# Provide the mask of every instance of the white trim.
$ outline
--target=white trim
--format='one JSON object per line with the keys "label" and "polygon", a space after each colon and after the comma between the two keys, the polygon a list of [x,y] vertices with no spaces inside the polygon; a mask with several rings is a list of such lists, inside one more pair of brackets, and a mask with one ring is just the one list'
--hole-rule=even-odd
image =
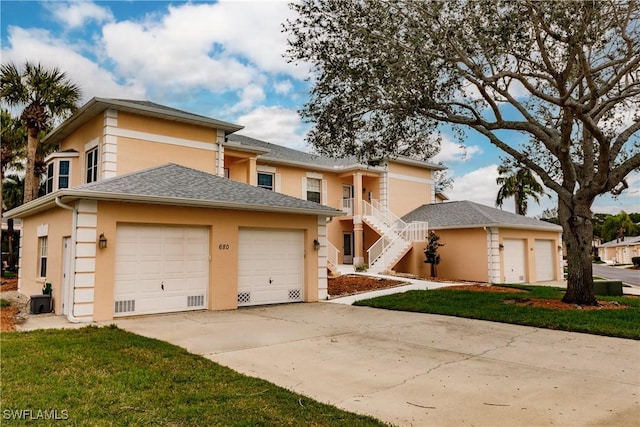
{"label": "white trim", "polygon": [[306,172],[306,177],[309,178],[322,180],[323,178],[323,174],[318,173],[314,172]]}
{"label": "white trim", "polygon": [[398,174],[389,172],[388,177],[390,178],[407,181],[425,184],[433,184],[433,180],[431,179],[421,178],[402,174]]}
{"label": "white trim", "polygon": [[276,173],[276,168],[271,166],[263,165],[256,165],[256,168],[257,172],[271,173],[274,174]]}
{"label": "white trim", "polygon": [[321,204],[326,205],[328,205],[328,190],[327,181],[323,179],[321,181]]}
{"label": "white trim", "polygon": [[98,146],[99,140],[99,138],[95,138],[91,140],[84,145],[84,152],[89,151],[94,148]]}
{"label": "white trim", "polygon": [[43,237],[48,236],[48,224],[42,224],[37,227],[37,237]]}
{"label": "white trim", "polygon": [[487,262],[489,283],[495,284],[496,283],[501,283],[500,276],[500,261],[499,238],[498,229],[489,227],[486,228],[487,236],[487,250],[488,258]]}
{"label": "white trim", "polygon": [[318,216],[317,221],[318,225],[317,229],[318,236],[317,238],[320,243],[320,248],[317,254],[318,264],[318,300],[324,300],[328,299],[328,285],[327,262],[327,222],[325,216]]}
{"label": "white trim", "polygon": [[274,184],[274,191],[280,193],[281,191],[281,174],[277,173],[275,173],[274,176],[275,183]]}
{"label": "white trim", "polygon": [[64,151],[66,152],[56,152],[52,153],[45,158],[43,162],[48,163],[53,159],[67,159],[76,158],[80,156],[80,153],[74,151],[72,152],[68,152]]}
{"label": "white trim", "polygon": [[174,145],[191,148],[195,148],[214,152],[218,151],[218,147],[214,143],[210,143],[181,138],[172,137],[163,135],[118,128],[107,126],[104,132],[114,136],[141,140],[159,143]]}

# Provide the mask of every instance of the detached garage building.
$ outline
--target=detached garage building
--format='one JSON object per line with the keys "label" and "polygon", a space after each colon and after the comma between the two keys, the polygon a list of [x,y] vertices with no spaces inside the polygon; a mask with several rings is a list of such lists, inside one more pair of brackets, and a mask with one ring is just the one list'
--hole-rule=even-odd
{"label": "detached garage building", "polygon": [[9,215],[23,219],[24,238],[21,243],[20,292],[26,295],[39,294],[45,283],[52,283],[55,312],[82,321],[106,321],[115,317],[203,309],[217,310],[232,309],[245,305],[311,301],[326,297],[326,224],[328,219],[343,212],[314,203],[174,164],[167,164],[136,172],[57,191],[14,209]]}
{"label": "detached garage building", "polygon": [[[438,276],[443,279],[475,281],[493,283],[531,283],[563,280],[562,263],[562,228],[557,225],[504,211],[469,201],[458,201],[424,205],[404,216],[403,221],[428,221],[430,230],[435,231],[440,237],[440,243],[445,244],[437,250],[441,257],[441,262],[438,266]],[[409,257],[397,266],[398,271],[413,271],[418,270],[418,274],[424,277],[429,275],[429,264],[424,264],[424,242],[421,248],[415,248],[413,258]]]}

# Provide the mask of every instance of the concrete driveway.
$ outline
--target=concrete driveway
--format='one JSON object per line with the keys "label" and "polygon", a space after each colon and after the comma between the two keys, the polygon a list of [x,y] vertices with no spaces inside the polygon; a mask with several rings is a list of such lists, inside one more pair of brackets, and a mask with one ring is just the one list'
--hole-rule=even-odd
{"label": "concrete driveway", "polygon": [[398,312],[326,303],[307,303],[241,309],[224,312],[195,312],[117,320],[119,326],[132,332],[170,342],[242,373],[261,378],[313,398],[353,412],[368,414],[395,425],[432,426],[542,426],[553,425],[576,426],[602,425],[615,426],[638,425],[640,418],[640,342],[636,341],[556,331],[435,315]]}

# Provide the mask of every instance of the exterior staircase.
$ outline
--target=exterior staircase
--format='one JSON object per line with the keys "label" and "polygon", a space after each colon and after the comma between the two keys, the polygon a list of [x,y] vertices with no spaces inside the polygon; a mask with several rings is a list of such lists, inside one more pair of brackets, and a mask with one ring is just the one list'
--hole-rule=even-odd
{"label": "exterior staircase", "polygon": [[327,241],[327,263],[328,277],[334,278],[341,276],[341,272],[338,268],[338,256],[340,251],[332,244]]}
{"label": "exterior staircase", "polygon": [[407,223],[390,211],[376,200],[372,200],[371,203],[363,201],[363,222],[376,231],[381,237],[368,249],[369,269],[373,271],[378,271],[391,270],[411,248],[414,241],[423,241],[427,240],[428,226],[427,222],[415,222]]}

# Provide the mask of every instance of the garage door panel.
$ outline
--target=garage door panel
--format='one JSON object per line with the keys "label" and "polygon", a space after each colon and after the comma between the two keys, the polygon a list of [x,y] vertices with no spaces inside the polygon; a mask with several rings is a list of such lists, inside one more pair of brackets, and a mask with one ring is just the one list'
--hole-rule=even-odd
{"label": "garage door panel", "polygon": [[525,265],[526,245],[524,239],[504,239],[503,244],[504,248],[503,252],[504,270],[504,283],[524,283],[526,280]]}
{"label": "garage door panel", "polygon": [[124,224],[118,225],[117,232],[114,296],[115,295],[114,316],[171,312],[206,308],[206,296],[208,285],[208,264],[209,242],[208,229],[204,227],[180,227],[157,225],[139,225]]}
{"label": "garage door panel", "polygon": [[536,276],[536,281],[549,281],[554,280],[554,257],[553,246],[554,242],[551,240],[544,240],[540,239],[535,241]]}
{"label": "garage door panel", "polygon": [[238,302],[239,306],[303,301],[304,265],[304,232],[297,230],[240,230],[239,243]]}

